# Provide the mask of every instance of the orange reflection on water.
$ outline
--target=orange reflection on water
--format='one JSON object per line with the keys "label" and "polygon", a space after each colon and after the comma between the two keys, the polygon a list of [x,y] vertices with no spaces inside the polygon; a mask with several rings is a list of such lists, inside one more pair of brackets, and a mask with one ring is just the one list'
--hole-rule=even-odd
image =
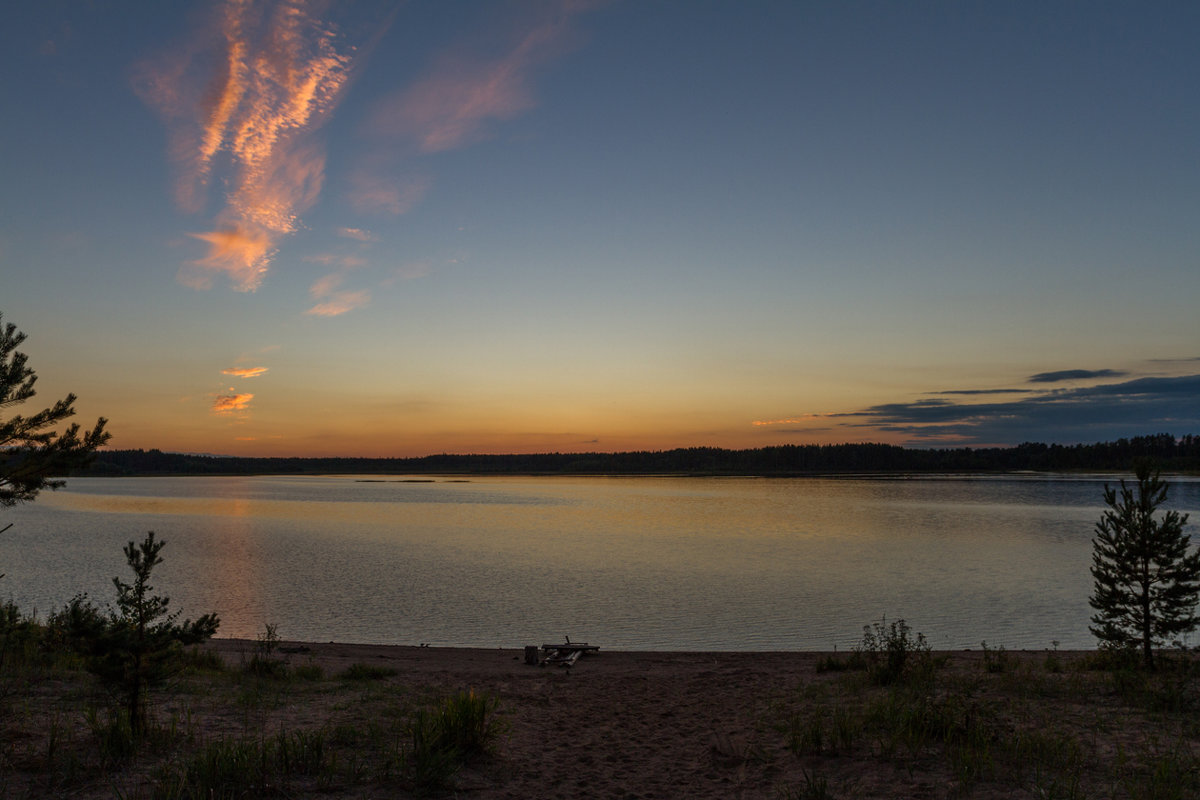
{"label": "orange reflection on water", "polygon": [[[221,631],[223,637],[250,638],[271,620],[265,619],[264,601],[261,590],[264,573],[264,562],[252,535],[252,527],[248,522],[254,515],[255,502],[244,498],[234,498],[217,502],[226,518],[213,527],[211,550],[215,565],[211,572],[212,587],[221,599],[222,607],[230,611]],[[247,621],[256,618],[262,619],[261,625],[250,630]],[[210,507],[215,502],[209,500]]]}
{"label": "orange reflection on water", "polygon": [[[70,511],[159,516],[193,516],[207,519],[199,535],[190,541],[180,542],[168,531],[158,531],[169,544],[163,556],[170,563],[173,546],[193,549],[194,555],[180,559],[194,565],[204,565],[185,578],[190,584],[203,584],[201,593],[223,609],[219,637],[252,638],[269,622],[261,589],[266,569],[259,545],[255,540],[250,522],[255,517],[284,515],[284,509],[271,507],[291,504],[256,501],[242,497],[174,497],[97,495],[67,492],[48,495],[47,504]],[[189,616],[205,612],[191,607],[182,610]]]}

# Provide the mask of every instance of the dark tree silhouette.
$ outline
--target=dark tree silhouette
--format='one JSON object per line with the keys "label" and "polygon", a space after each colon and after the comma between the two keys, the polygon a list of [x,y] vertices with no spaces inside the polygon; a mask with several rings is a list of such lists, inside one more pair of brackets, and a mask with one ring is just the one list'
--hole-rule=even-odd
{"label": "dark tree silhouette", "polygon": [[[29,416],[15,415],[5,419],[0,416],[0,506],[6,507],[35,499],[40,490],[58,488],[64,482],[55,479],[73,468],[87,465],[96,450],[108,441],[109,434],[103,430],[107,421],[101,417],[90,431],[81,434],[79,424],[70,424],[60,435],[54,428],[74,414],[75,394],[69,394],[49,407]],[[0,413],[34,397],[37,375],[27,365],[27,356],[15,349],[27,338],[11,323],[0,325]]]}
{"label": "dark tree silhouette", "polygon": [[1200,594],[1200,551],[1190,552],[1190,537],[1182,531],[1188,517],[1171,510],[1155,516],[1167,497],[1168,485],[1144,463],[1136,468],[1137,486],[1128,486],[1122,479],[1119,492],[1106,485],[1103,496],[1108,508],[1096,526],[1091,572],[1096,582],[1090,604],[1097,612],[1092,618],[1091,632],[1106,646],[1140,648],[1146,668],[1154,669],[1153,648],[1194,629],[1200,621],[1195,614]]}
{"label": "dark tree silhouette", "polygon": [[124,549],[127,561],[134,574],[133,584],[113,578],[117,592],[117,608],[106,616],[83,596],[78,596],[52,620],[52,625],[61,628],[86,658],[87,668],[120,695],[133,732],[140,735],[145,725],[145,697],[149,689],[164,682],[177,668],[182,646],[202,643],[212,637],[218,629],[219,619],[216,614],[207,614],[195,620],[176,622],[180,612],[168,612],[169,598],[153,594],[150,579],[154,567],[163,561],[159,553],[166,543],[150,532],[140,544],[130,541]]}

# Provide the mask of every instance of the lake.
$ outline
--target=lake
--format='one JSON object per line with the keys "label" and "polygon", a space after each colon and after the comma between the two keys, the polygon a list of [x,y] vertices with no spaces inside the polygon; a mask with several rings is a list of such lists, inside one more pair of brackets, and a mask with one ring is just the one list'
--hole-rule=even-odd
{"label": "lake", "polygon": [[[284,639],[394,644],[514,647],[570,638],[616,649],[741,650],[826,650],[851,648],[868,622],[904,618],[938,649],[1002,645],[1010,649],[1087,648],[1096,645],[1088,631],[1091,541],[1107,476],[1040,476],[837,479],[521,477],[421,478],[268,476],[70,479],[68,487],[16,508],[0,509],[0,525],[15,523],[0,539],[0,595],[44,616],[81,591],[104,603],[114,600],[112,577],[130,578],[121,547],[151,530],[168,542],[152,583],[188,618],[214,610],[221,616],[220,636],[254,638],[271,622]],[[1200,479],[1172,477],[1168,507],[1192,513],[1188,531],[1195,537],[1200,519]]]}

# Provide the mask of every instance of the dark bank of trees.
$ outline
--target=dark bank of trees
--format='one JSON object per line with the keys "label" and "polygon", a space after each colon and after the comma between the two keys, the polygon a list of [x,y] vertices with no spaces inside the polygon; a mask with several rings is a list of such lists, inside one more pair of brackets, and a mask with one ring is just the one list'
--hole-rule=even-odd
{"label": "dark bank of trees", "polygon": [[978,473],[1024,471],[1124,471],[1138,460],[1150,460],[1165,471],[1200,471],[1200,436],[1159,434],[1093,444],[1068,445],[1028,443],[1009,448],[914,449],[882,444],[786,445],[740,450],[700,448],[612,453],[562,453],[483,455],[441,454],[415,458],[252,458],[168,453],[157,450],[113,450],[100,452],[90,468],[72,473],[78,475],[268,474],[641,474],[796,476],[832,474],[947,473]]}

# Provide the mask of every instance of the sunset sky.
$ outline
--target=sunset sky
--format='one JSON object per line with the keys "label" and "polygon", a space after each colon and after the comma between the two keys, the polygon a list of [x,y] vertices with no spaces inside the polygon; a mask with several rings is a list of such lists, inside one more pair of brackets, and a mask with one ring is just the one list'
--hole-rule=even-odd
{"label": "sunset sky", "polygon": [[62,2],[11,3],[0,30],[0,312],[30,337],[23,347],[39,376],[37,408],[75,391],[81,423],[108,416],[114,447],[241,455],[409,456],[445,452],[536,452],[879,441],[918,446],[1091,442],[1148,433],[1200,434],[1200,4],[1180,2],[710,2],[703,0],[416,2]]}

